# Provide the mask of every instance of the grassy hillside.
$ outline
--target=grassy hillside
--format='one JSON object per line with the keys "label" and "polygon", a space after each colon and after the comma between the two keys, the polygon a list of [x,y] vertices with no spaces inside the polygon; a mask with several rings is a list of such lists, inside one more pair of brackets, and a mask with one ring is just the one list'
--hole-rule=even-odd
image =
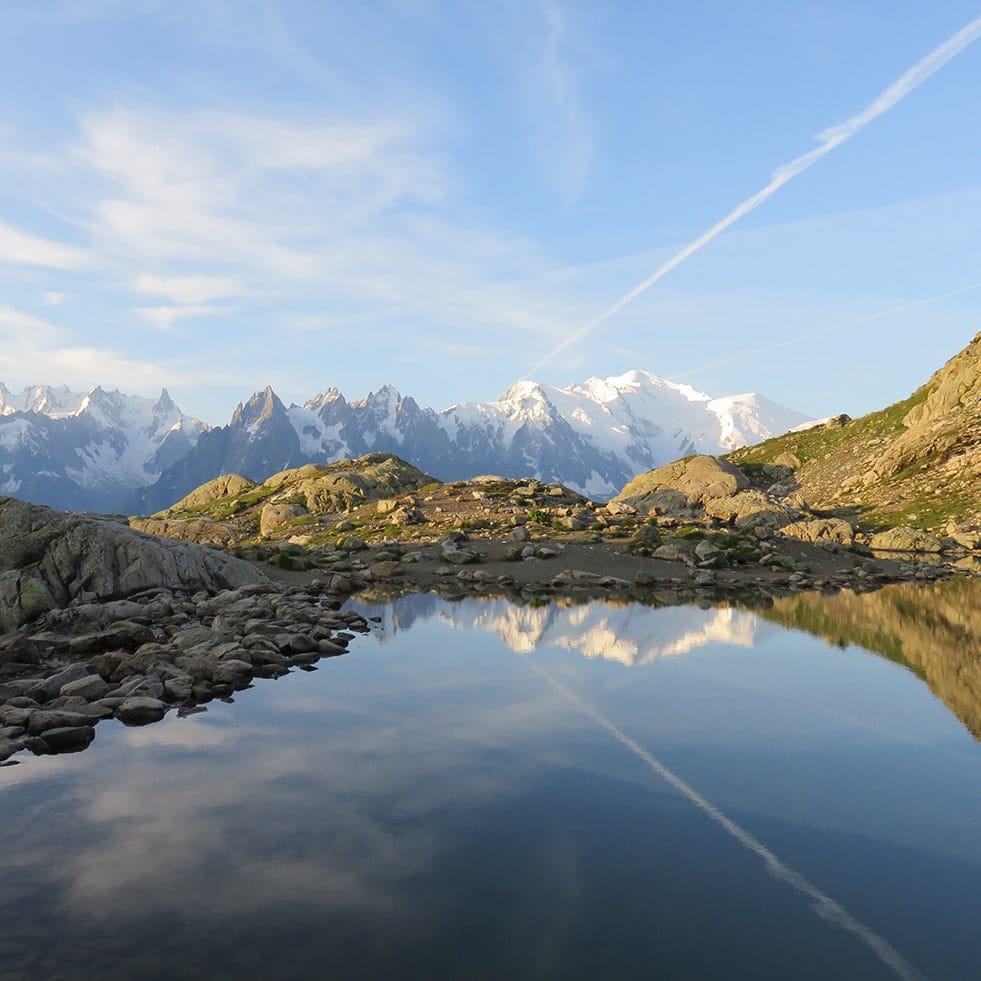
{"label": "grassy hillside", "polygon": [[750,473],[763,465],[784,466],[810,506],[842,514],[872,526],[913,525],[942,532],[950,522],[981,522],[981,334],[909,398],[853,421],[844,417],[801,433],[791,433],[733,453],[729,459]]}

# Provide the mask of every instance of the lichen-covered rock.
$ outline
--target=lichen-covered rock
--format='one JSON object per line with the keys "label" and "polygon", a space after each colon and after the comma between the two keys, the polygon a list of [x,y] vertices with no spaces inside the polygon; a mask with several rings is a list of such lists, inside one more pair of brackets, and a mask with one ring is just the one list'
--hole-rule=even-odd
{"label": "lichen-covered rock", "polygon": [[368,547],[365,542],[361,537],[352,534],[341,538],[337,543],[338,549],[349,552],[362,551]]}
{"label": "lichen-covered rock", "polygon": [[135,517],[130,519],[130,526],[144,533],[196,543],[209,543],[223,545],[233,544],[237,537],[236,529],[228,523],[204,517],[184,519],[155,516],[147,518]]}
{"label": "lichen-covered rock", "polygon": [[284,503],[268,503],[263,507],[260,517],[260,532],[261,536],[267,536],[281,529],[297,519],[309,514],[308,508],[296,503],[282,502]]}
{"label": "lichen-covered rock", "polygon": [[730,496],[712,498],[704,502],[705,514],[747,529],[762,526],[773,529],[782,527],[798,517],[798,512],[761,491],[749,489],[740,491]]}
{"label": "lichen-covered rock", "polygon": [[897,527],[880,533],[873,536],[869,544],[874,550],[931,553],[938,553],[942,551],[942,544],[936,536],[922,530],[908,527]]}
{"label": "lichen-covered rock", "polygon": [[947,535],[955,544],[963,548],[971,550],[981,550],[981,529],[971,524],[964,524],[950,523],[947,528]]}
{"label": "lichen-covered rock", "polygon": [[660,492],[671,491],[683,496],[689,503],[702,504],[712,499],[730,497],[749,487],[749,482],[744,473],[726,460],[706,455],[697,455],[688,457],[640,475],[629,482],[613,500],[635,506],[640,513],[649,513],[652,497]]}
{"label": "lichen-covered rock", "polygon": [[64,607],[76,600],[99,602],[121,598],[146,590],[168,587],[212,592],[266,579],[261,573],[246,563],[225,554],[191,544],[147,535],[116,521],[80,514],[65,513],[7,498],[0,498],[0,630],[11,630],[49,610]]}
{"label": "lichen-covered rock", "polygon": [[435,481],[433,477],[393,455],[378,453],[332,465],[322,470],[314,469],[313,474],[304,468],[306,478],[291,485],[290,491],[306,498],[308,510],[315,513],[335,512],[370,501],[397,499]]}
{"label": "lichen-covered rock", "polygon": [[233,497],[253,489],[257,486],[254,482],[243,476],[236,474],[225,474],[217,477],[198,487],[172,506],[168,511],[184,511],[206,506],[226,497]]}
{"label": "lichen-covered rock", "polygon": [[390,523],[400,527],[425,523],[425,516],[421,511],[414,507],[402,506],[392,512],[389,516]]}
{"label": "lichen-covered rock", "polygon": [[781,530],[784,535],[805,541],[815,543],[822,541],[832,541],[848,547],[854,545],[855,535],[855,529],[850,523],[842,519],[814,519],[787,524]]}

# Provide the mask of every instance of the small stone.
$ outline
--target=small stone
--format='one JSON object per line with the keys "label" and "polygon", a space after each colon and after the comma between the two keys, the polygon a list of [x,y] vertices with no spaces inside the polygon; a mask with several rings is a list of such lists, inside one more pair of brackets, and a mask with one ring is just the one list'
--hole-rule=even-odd
{"label": "small stone", "polygon": [[363,539],[356,535],[347,535],[338,541],[337,547],[344,551],[351,552],[365,550],[367,546]]}
{"label": "small stone", "polygon": [[394,559],[384,561],[377,561],[368,566],[368,571],[373,579],[388,579],[396,577],[402,573],[401,563]]}
{"label": "small stone", "polygon": [[33,710],[32,708],[15,706],[8,703],[0,707],[0,725],[25,727],[31,717]]}
{"label": "small stone", "polygon": [[83,662],[76,662],[27,689],[25,694],[41,702],[47,701],[58,695],[62,686],[72,681],[88,677],[88,668]]}
{"label": "small stone", "polygon": [[80,713],[62,710],[51,710],[39,709],[32,713],[27,724],[27,730],[30,735],[36,735],[41,734],[50,729],[69,727],[85,726],[89,725],[91,720],[89,716]]}
{"label": "small stone", "polygon": [[89,745],[95,737],[95,729],[91,726],[82,726],[64,727],[47,730],[43,733],[44,742],[53,750],[60,752],[65,751],[82,749]]}
{"label": "small stone", "polygon": [[164,683],[164,693],[167,698],[172,701],[179,702],[185,701],[191,698],[193,686],[193,679],[188,675],[181,675],[183,676],[168,678]]}
{"label": "small stone", "polygon": [[215,666],[212,679],[214,683],[235,684],[250,680],[253,674],[252,664],[241,660],[229,659],[220,662]]}
{"label": "small stone", "polygon": [[280,649],[285,653],[293,654],[310,652],[317,649],[317,643],[309,634],[290,634],[280,643]]}
{"label": "small stone", "polygon": [[126,679],[116,690],[110,692],[110,696],[122,697],[126,699],[133,697],[146,697],[157,700],[163,695],[164,687],[162,679],[155,676],[138,676]]}
{"label": "small stone", "polygon": [[145,696],[127,697],[116,710],[116,717],[127,726],[139,726],[158,721],[164,717],[168,706],[157,698]]}
{"label": "small stone", "polygon": [[89,701],[95,701],[107,695],[111,689],[109,684],[98,675],[90,675],[69,682],[61,687],[60,692],[61,696],[79,696]]}
{"label": "small stone", "polygon": [[442,554],[442,560],[456,564],[472,564],[480,561],[481,557],[478,552],[470,550],[465,550],[454,548],[445,548]]}

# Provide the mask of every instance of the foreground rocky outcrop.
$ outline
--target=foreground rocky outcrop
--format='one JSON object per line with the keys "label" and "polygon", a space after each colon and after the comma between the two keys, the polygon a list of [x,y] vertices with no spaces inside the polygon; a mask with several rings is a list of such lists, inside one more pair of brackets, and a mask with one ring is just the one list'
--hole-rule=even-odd
{"label": "foreground rocky outcrop", "polygon": [[213,592],[263,580],[262,574],[246,563],[225,554],[143,534],[112,518],[66,513],[8,498],[0,498],[0,630],[9,630],[76,601],[94,603],[116,599],[171,583],[185,589]]}
{"label": "foreground rocky outcrop", "polygon": [[354,587],[354,581],[311,583],[301,587],[274,582],[253,565],[212,549],[143,534],[114,519],[66,513],[0,498],[0,761],[22,748],[41,753],[83,749],[93,738],[98,720],[114,717],[131,726],[159,720],[172,707],[188,708],[246,686],[256,677],[275,677],[295,667],[344,652],[352,626],[364,630],[363,618],[339,612],[343,596],[334,586]]}

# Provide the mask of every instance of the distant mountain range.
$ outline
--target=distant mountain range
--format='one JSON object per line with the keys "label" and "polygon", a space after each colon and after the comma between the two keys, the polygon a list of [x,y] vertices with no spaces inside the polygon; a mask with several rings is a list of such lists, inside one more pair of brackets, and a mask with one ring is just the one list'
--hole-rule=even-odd
{"label": "distant mountain range", "polygon": [[259,482],[279,470],[382,451],[393,452],[442,480],[463,479],[485,473],[559,481],[597,500],[609,497],[636,474],[693,452],[722,453],[762,440],[808,422],[806,416],[754,394],[718,398],[642,371],[560,388],[521,381],[492,403],[461,403],[441,411],[426,408],[387,385],[360,401],[349,402],[334,388],[300,405],[286,406],[269,387],[238,406],[227,426],[212,428],[180,412],[165,390],[157,401],[96,389],[84,396],[62,388],[33,387],[15,395],[0,384],[0,493],[67,509],[148,513],[167,507],[196,487],[220,474],[239,473]]}
{"label": "distant mountain range", "polygon": [[194,449],[206,425],[182,413],[164,389],[157,401],[96,388],[87,394],[77,394],[64,387],[34,386],[14,395],[0,383],[0,494],[69,510],[117,511],[140,499],[145,488]]}

